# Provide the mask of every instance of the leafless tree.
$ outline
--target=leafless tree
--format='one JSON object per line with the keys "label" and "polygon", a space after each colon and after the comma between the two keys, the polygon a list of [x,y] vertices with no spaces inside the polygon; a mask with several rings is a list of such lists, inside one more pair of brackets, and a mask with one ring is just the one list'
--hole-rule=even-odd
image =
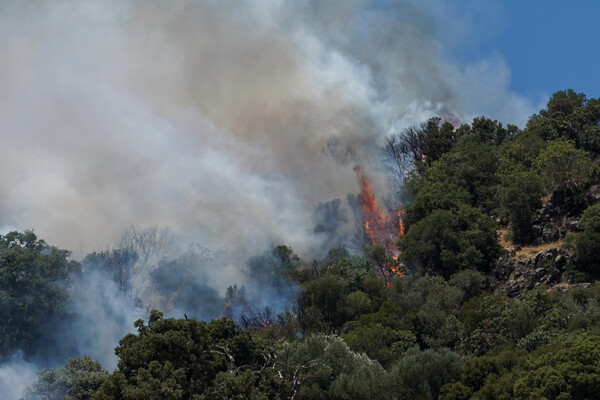
{"label": "leafless tree", "polygon": [[138,254],[137,270],[146,270],[150,267],[156,265],[162,259],[163,259],[172,247],[173,243],[173,235],[167,227],[160,228],[156,226],[152,226],[147,228],[139,228],[132,225],[121,235],[120,242],[120,247],[124,249],[130,249]]}

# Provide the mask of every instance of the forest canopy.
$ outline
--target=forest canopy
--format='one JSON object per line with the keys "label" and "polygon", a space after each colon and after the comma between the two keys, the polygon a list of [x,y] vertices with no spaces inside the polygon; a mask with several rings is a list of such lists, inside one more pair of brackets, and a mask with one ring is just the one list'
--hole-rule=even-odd
{"label": "forest canopy", "polygon": [[[278,244],[247,260],[245,285],[231,284],[225,293],[217,293],[197,271],[209,268],[221,255],[197,246],[170,258],[173,239],[168,231],[132,229],[120,247],[87,255],[80,263],[71,259],[71,252],[51,246],[30,231],[0,235],[0,360],[8,360],[20,351],[26,360],[43,361],[46,367],[23,394],[25,399],[339,399],[592,399],[600,390],[600,205],[600,101],[570,90],[555,92],[543,110],[532,116],[523,130],[481,116],[459,127],[436,117],[387,138],[379,150],[404,183],[393,190],[406,200],[402,230],[393,251],[365,239],[361,250],[352,252],[343,246],[331,248],[327,257],[319,260],[302,260],[289,245]],[[145,313],[144,318],[128,321],[132,330],[115,343],[116,367],[113,371],[70,345],[77,335],[77,310],[70,300],[87,275],[106,279],[105,289],[137,304]],[[319,213],[339,216],[340,200],[321,207]],[[328,224],[315,226],[315,235],[335,232]],[[141,281],[153,288],[151,295],[138,289]]]}

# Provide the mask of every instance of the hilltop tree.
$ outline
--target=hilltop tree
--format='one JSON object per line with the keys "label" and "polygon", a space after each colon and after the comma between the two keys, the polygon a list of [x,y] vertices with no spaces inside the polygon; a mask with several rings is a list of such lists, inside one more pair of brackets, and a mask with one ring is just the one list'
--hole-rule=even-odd
{"label": "hilltop tree", "polygon": [[383,150],[386,158],[402,176],[409,170],[411,165],[414,166],[419,174],[423,174],[426,168],[441,157],[445,153],[451,149],[454,144],[453,125],[447,122],[442,123],[440,117],[434,117],[419,125],[410,127],[406,129],[399,134],[393,135],[387,138]]}
{"label": "hilltop tree", "polygon": [[535,161],[534,166],[541,175],[549,188],[558,188],[562,190],[567,190],[571,188],[579,188],[589,183],[596,167],[584,150],[577,149],[572,141],[566,141],[558,140],[552,142],[544,149],[540,153]]}
{"label": "hilltop tree", "polygon": [[540,111],[539,115],[534,115],[527,124],[527,130],[537,133],[544,139],[549,141],[556,140],[572,140],[576,147],[596,154],[600,153],[600,101],[596,99],[587,99],[583,93],[577,93],[571,89],[563,91],[557,91],[548,101],[546,109]]}

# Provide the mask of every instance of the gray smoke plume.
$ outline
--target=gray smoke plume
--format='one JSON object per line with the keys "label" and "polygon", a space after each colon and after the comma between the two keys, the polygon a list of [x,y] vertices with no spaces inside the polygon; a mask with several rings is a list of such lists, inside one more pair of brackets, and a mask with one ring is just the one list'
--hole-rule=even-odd
{"label": "gray smoke plume", "polygon": [[[435,115],[454,116],[465,122],[479,114],[522,125],[535,108],[508,89],[510,74],[500,55],[466,65],[448,61],[441,52],[458,27],[452,16],[441,24],[440,10],[452,10],[452,2],[440,0],[419,1],[311,0],[289,2],[272,0],[142,1],[133,0],[75,1],[0,1],[0,155],[4,167],[0,179],[0,227],[23,230],[34,227],[38,236],[57,246],[74,250],[77,256],[112,245],[129,226],[168,226],[176,237],[188,239],[227,257],[209,270],[204,261],[180,262],[180,267],[203,265],[195,285],[222,293],[229,284],[242,283],[247,259],[261,254],[274,243],[286,243],[302,256],[319,257],[324,245],[332,247],[330,232],[346,236],[353,217],[338,204],[320,205],[359,191],[353,167],[359,163],[372,177],[378,194],[393,191],[377,175],[381,168],[376,150],[385,136]],[[99,309],[80,320],[81,325],[113,320],[81,336],[81,346],[94,342],[89,351],[111,366],[113,341],[130,328],[136,308],[120,295],[112,282],[89,275],[72,295],[85,310],[97,304]],[[20,363],[0,367],[0,378],[19,371]]]}
{"label": "gray smoke plume", "polygon": [[35,379],[39,368],[34,364],[24,360],[21,353],[17,353],[7,362],[0,365],[0,398],[8,400],[16,400],[20,398],[24,389]]}
{"label": "gray smoke plume", "polygon": [[[245,256],[278,240],[290,244],[301,254],[318,247],[309,218],[311,207],[358,190],[352,167],[358,163],[374,171],[378,160],[371,154],[383,136],[435,114],[452,114],[467,118],[478,113],[522,124],[531,107],[517,114],[501,105],[525,102],[507,91],[509,74],[501,59],[486,60],[476,65],[452,65],[443,59],[437,37],[446,33],[418,2],[322,1],[281,2],[273,1],[144,2],[140,1],[58,2],[6,1],[0,4],[0,50],[5,61],[0,65],[0,138],[4,172],[0,178],[0,224],[22,229],[34,228],[41,237],[80,253],[111,243],[126,226],[166,226],[215,250],[235,247]],[[332,137],[339,141],[334,152],[322,152]]]}

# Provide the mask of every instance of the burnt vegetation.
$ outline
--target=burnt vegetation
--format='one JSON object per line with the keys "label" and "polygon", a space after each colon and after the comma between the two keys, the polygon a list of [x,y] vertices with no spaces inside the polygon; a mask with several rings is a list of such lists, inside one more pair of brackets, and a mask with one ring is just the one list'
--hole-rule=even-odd
{"label": "burnt vegetation", "polygon": [[[168,255],[174,239],[167,230],[131,228],[123,237],[121,248],[90,254],[80,263],[70,259],[70,252],[48,245],[31,231],[0,236],[0,360],[7,360],[18,351],[47,367],[23,394],[26,399],[455,399],[595,399],[600,391],[600,275],[600,195],[598,163],[600,155],[600,101],[568,90],[555,93],[542,111],[531,117],[524,130],[482,117],[457,127],[435,117],[386,140],[381,149],[385,166],[403,185],[390,191],[409,199],[402,216],[404,231],[397,243],[398,257],[383,246],[368,246],[358,253],[336,246],[324,260],[308,262],[299,258],[289,246],[279,245],[247,260],[245,286],[232,285],[222,295],[206,285],[206,277],[195,272],[209,267],[219,255],[196,247],[173,259]],[[118,365],[113,372],[66,345],[77,332],[69,329],[75,316],[68,299],[80,276],[97,270],[109,277],[124,295],[136,299],[148,318],[130,322],[136,329],[122,338],[115,349]],[[315,234],[334,246],[335,221],[347,221],[338,200],[317,207]],[[154,303],[134,288],[138,280],[151,283]],[[165,306],[161,311],[150,310],[155,303]]]}

